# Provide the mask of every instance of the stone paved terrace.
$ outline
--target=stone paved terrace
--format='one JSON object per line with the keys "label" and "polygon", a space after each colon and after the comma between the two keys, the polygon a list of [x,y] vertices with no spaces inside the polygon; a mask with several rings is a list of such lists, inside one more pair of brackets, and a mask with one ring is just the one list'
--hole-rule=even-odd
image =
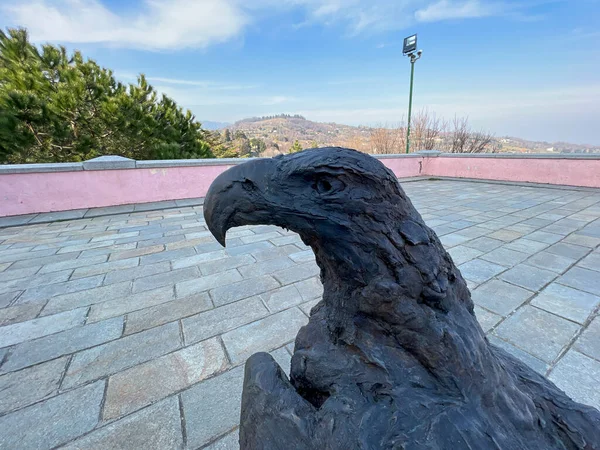
{"label": "stone paved terrace", "polygon": [[[293,233],[267,226],[237,228],[229,233],[227,250],[221,248],[204,226],[201,205],[0,229],[0,449],[44,448],[99,449],[237,448],[237,428],[244,360],[255,351],[269,351],[288,370],[292,341],[322,292],[312,252]],[[427,223],[435,229],[470,285],[479,319],[491,341],[519,357],[579,401],[600,407],[600,231],[600,191],[453,181],[417,181],[403,184]]]}

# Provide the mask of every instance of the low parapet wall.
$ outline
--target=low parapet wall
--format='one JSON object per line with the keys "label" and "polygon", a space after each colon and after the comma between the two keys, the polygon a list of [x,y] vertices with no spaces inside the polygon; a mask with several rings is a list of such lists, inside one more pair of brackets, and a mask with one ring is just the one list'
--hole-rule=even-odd
{"label": "low parapet wall", "polygon": [[[233,165],[244,163],[247,159],[225,159],[158,161],[136,161],[118,157],[103,157],[81,163],[10,165],[0,166],[0,217],[33,213],[50,212],[191,198],[203,197],[215,177]],[[447,154],[436,152],[425,152],[405,155],[384,155],[376,156],[400,178],[425,176],[434,177],[450,177],[517,182],[524,182],[600,188],[600,155],[480,154]]]}

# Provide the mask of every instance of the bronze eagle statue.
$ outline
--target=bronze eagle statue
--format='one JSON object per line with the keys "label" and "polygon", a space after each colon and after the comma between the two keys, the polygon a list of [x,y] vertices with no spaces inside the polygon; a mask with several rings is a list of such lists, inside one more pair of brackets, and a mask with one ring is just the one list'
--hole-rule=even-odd
{"label": "bronze eagle statue", "polygon": [[323,299],[312,309],[309,323],[298,332],[289,379],[269,354],[255,354],[246,362],[241,411],[240,440],[241,450],[351,449],[540,450],[600,449],[600,411],[573,401],[553,383],[501,349],[490,344],[475,317],[473,303],[465,281],[433,231],[427,227],[391,171],[378,160],[366,154],[343,148],[320,148],[268,159],[255,160],[230,168],[214,180],[205,199],[204,214],[208,228],[223,246],[229,228],[251,224],[272,224],[297,232],[304,243],[314,250],[324,289]]}

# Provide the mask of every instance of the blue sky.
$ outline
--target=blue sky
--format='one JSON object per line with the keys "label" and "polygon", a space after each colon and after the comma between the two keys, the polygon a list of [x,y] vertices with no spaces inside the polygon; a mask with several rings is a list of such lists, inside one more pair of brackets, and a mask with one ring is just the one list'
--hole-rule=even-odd
{"label": "blue sky", "polygon": [[600,144],[600,0],[547,1],[467,0],[0,0],[0,26],[26,26],[35,42],[55,42],[77,49],[112,70],[121,81],[133,81],[138,73],[144,73],[157,89],[173,97],[179,104],[192,110],[199,119],[231,122],[245,117],[281,113],[300,113],[310,119],[358,125],[389,124],[400,121],[406,115],[410,64],[401,54],[402,38],[417,32],[424,57],[416,64],[414,108],[426,108],[450,120],[455,114],[468,115],[473,126],[491,131],[498,136],[511,135],[532,139]]}

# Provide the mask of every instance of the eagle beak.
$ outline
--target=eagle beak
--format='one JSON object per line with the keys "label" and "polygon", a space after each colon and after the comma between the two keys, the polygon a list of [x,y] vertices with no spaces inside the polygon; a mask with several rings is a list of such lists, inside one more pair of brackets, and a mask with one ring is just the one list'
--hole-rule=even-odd
{"label": "eagle beak", "polygon": [[266,204],[264,194],[268,189],[269,181],[275,172],[277,164],[273,159],[257,159],[232,167],[221,174],[213,181],[205,198],[203,207],[205,220],[210,231],[219,243],[225,247],[226,232],[232,227],[250,224],[268,224],[269,209]]}

